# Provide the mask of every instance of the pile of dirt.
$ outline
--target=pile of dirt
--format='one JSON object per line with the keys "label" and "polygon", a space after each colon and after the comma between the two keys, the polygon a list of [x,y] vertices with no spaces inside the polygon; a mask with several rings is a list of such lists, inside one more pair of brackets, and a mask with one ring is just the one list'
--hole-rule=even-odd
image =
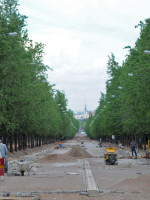
{"label": "pile of dirt", "polygon": [[86,150],[81,147],[82,146],[76,145],[78,146],[73,146],[71,150],[68,152],[64,154],[51,154],[44,157],[38,160],[38,162],[43,163],[59,162],[71,161],[75,161],[75,159],[91,158],[92,156],[85,151]]}
{"label": "pile of dirt", "polygon": [[71,150],[71,151],[68,152],[68,155],[73,157],[78,158],[78,157],[81,158],[79,157],[86,158],[90,158],[93,156],[89,154],[86,150],[81,147],[82,146],[76,145],[78,146],[73,146]]}
{"label": "pile of dirt", "polygon": [[51,154],[44,157],[38,160],[39,163],[51,163],[55,162],[56,163],[65,162],[66,161],[67,162],[73,159],[72,157],[67,155],[67,153],[63,154]]}

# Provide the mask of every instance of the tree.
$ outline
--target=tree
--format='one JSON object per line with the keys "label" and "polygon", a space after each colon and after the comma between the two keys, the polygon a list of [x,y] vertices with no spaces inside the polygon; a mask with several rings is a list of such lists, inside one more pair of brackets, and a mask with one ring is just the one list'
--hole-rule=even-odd
{"label": "tree", "polygon": [[[58,105],[60,103],[64,112],[68,113],[72,119],[72,123],[74,123],[78,126],[77,122],[73,118],[71,111],[67,111],[67,100],[64,93],[59,91],[59,90],[55,92],[52,85],[47,81],[47,70],[50,69],[47,65],[43,64],[44,44],[40,43],[35,43],[29,39],[27,30],[26,29],[26,16],[20,14],[18,8],[18,0],[7,0],[0,6],[0,37],[2,38],[0,41],[0,76],[1,80],[0,85],[0,107],[1,111],[0,116],[0,133],[4,140],[9,146],[11,151],[13,151],[13,142],[15,142],[15,150],[25,148],[28,146],[32,147],[46,143],[60,136],[73,136],[75,132],[70,124],[71,124]],[[17,32],[17,37],[10,37],[8,33]]]}

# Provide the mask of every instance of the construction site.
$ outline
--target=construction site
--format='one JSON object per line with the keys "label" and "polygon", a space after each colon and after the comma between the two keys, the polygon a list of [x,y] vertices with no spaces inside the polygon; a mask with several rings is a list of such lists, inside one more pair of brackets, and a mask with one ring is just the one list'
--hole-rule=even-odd
{"label": "construction site", "polygon": [[[48,144],[41,147],[26,150],[8,154],[8,158],[9,164],[8,169],[8,173],[1,177],[0,184],[0,199],[31,200],[51,200],[49,199],[58,200],[74,200],[78,199],[85,200],[97,199],[104,200],[133,200],[137,199],[144,200],[149,200],[150,194],[149,188],[150,182],[150,160],[144,156],[146,152],[143,150],[137,150],[138,156],[136,160],[132,155],[129,147],[114,145],[109,143],[99,146],[99,141],[89,139],[87,136],[76,136],[75,139],[63,141],[61,148],[56,148],[57,143]],[[117,156],[117,163],[109,164],[105,162],[106,151],[107,147],[115,148],[115,153]],[[21,162],[24,168],[21,168]]]}

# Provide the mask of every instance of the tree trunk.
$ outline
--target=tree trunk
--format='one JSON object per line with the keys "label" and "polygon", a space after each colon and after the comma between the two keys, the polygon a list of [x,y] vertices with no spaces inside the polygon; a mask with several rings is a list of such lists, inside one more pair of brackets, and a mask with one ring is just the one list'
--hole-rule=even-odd
{"label": "tree trunk", "polygon": [[13,136],[11,132],[10,137],[10,152],[13,153]]}
{"label": "tree trunk", "polygon": [[14,136],[15,138],[15,151],[17,152],[18,149],[17,146],[18,134],[16,132]]}

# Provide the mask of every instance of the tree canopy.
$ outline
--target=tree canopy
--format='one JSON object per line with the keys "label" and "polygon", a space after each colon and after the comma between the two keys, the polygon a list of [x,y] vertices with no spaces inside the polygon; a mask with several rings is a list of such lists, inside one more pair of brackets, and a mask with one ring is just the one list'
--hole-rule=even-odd
{"label": "tree canopy", "polygon": [[106,82],[106,94],[101,94],[98,109],[97,107],[95,117],[89,118],[86,128],[90,136],[95,137],[99,137],[108,138],[114,135],[118,138],[123,137],[129,138],[132,137],[148,137],[150,130],[150,78],[150,55],[144,53],[145,50],[150,50],[150,19],[146,19],[144,22],[140,21],[136,28],[140,27],[140,35],[138,39],[137,39],[133,48],[125,47],[129,49],[129,52],[121,66],[117,62],[113,53],[108,58],[108,62],[107,69],[108,79]]}
{"label": "tree canopy", "polygon": [[[73,137],[76,133],[79,127],[78,122],[74,119],[72,111],[67,109],[67,100],[63,91],[55,90],[53,85],[48,82],[47,70],[50,70],[49,66],[45,65],[43,61],[44,49],[44,44],[34,42],[29,38],[27,29],[26,28],[26,22],[27,16],[21,15],[18,9],[18,0],[5,0],[0,5],[0,81],[0,111],[0,136],[6,139],[16,136],[16,134],[23,135],[26,137],[32,136],[57,138],[62,137]],[[17,35],[13,37],[13,35],[14,31]]]}

